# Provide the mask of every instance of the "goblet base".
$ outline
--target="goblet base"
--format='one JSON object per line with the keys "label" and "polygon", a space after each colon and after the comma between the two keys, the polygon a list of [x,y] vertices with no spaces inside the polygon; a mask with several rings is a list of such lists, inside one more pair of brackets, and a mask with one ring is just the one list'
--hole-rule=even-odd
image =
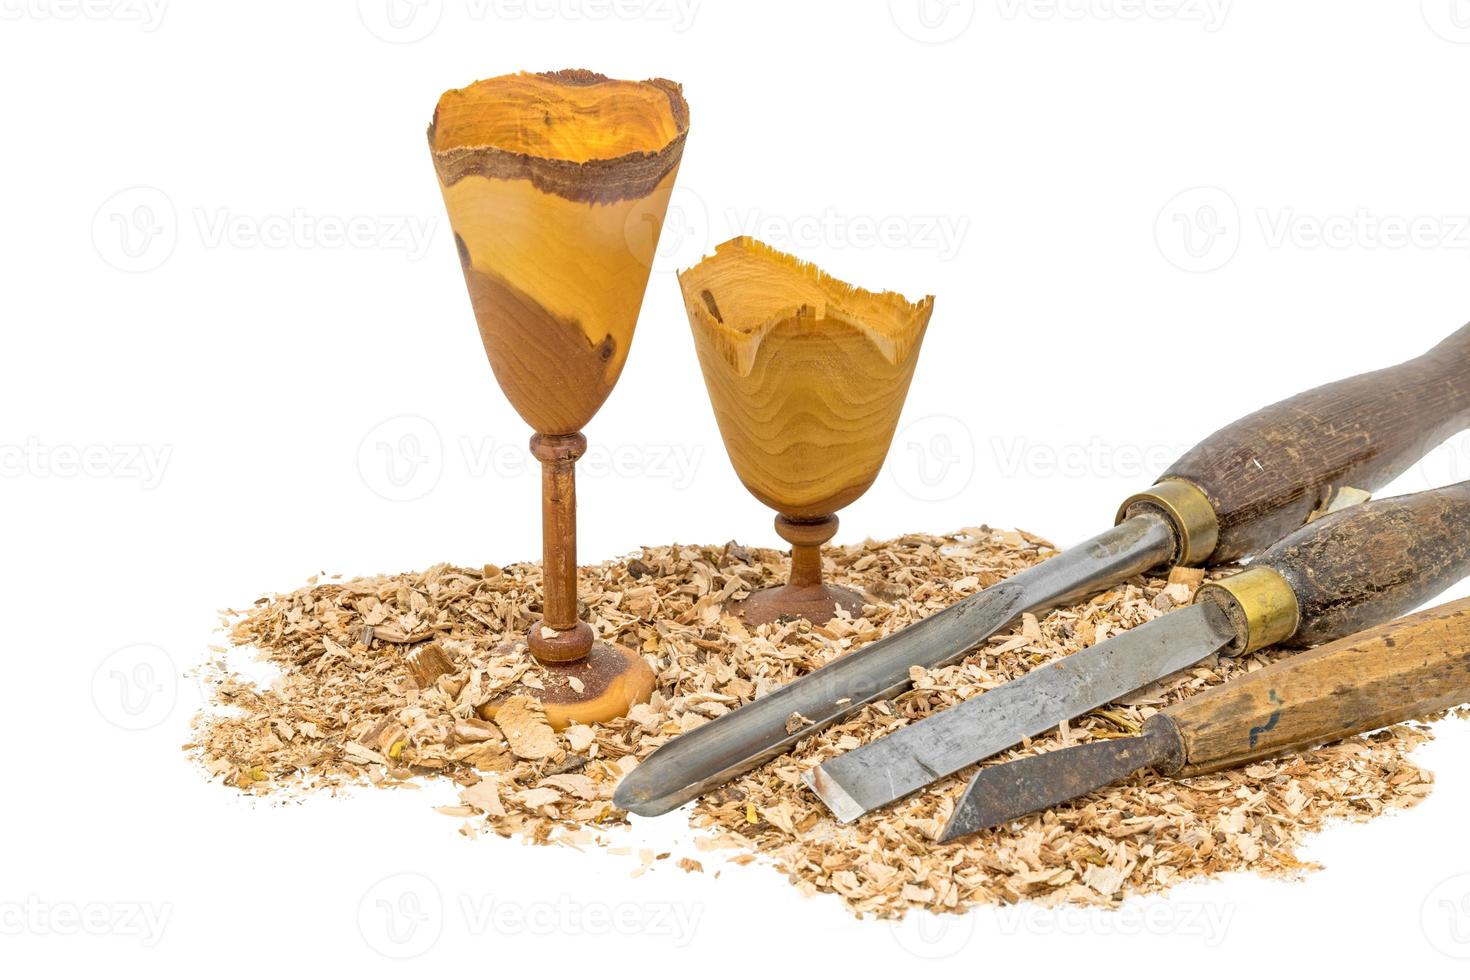
{"label": "goblet base", "polygon": [[[554,663],[536,661],[531,668],[543,683],[541,690],[517,683],[504,695],[526,694],[539,699],[548,722],[554,730],[560,731],[572,725],[602,723],[624,716],[633,705],[646,702],[651,696],[655,683],[655,676],[644,660],[632,650],[618,644],[594,641],[586,657],[573,661]],[[479,708],[480,716],[493,722],[500,698]],[[502,645],[496,653],[505,654],[524,644],[522,640]],[[581,691],[569,682],[573,679],[580,681]]]}
{"label": "goblet base", "polygon": [[865,600],[862,594],[852,589],[823,583],[805,586],[785,585],[760,590],[752,593],[745,598],[726,603],[726,610],[748,625],[805,619],[815,625],[824,625],[836,617],[836,610],[839,606],[855,618],[861,616]]}

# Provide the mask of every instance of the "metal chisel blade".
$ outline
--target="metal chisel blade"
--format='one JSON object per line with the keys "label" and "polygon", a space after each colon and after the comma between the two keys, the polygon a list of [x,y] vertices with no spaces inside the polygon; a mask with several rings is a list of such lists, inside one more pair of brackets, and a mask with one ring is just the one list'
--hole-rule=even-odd
{"label": "metal chisel blade", "polygon": [[618,807],[647,817],[665,813],[718,785],[769,760],[809,736],[871,702],[891,697],[910,686],[909,667],[917,665],[932,669],[955,662],[974,647],[1027,612],[1051,607],[1094,593],[1168,560],[1176,547],[1172,529],[1162,517],[1135,516],[1081,544],[1024,571],[927,618],[872,643],[661,746],[619,784],[613,801]]}
{"label": "metal chisel blade", "polygon": [[1176,750],[1176,738],[1163,728],[1135,737],[1110,740],[1055,750],[1048,753],[981,769],[974,777],[939,838],[942,843],[1069,801],[1163,760]]}
{"label": "metal chisel blade", "polygon": [[945,776],[1138,689],[1166,675],[1199,662],[1236,639],[1228,618],[1214,603],[1201,603],[1181,609],[1082,651],[1036,669],[1018,679],[906,727],[886,737],[828,761],[804,774],[805,781],[841,821],[849,822],[867,812],[904,797]]}

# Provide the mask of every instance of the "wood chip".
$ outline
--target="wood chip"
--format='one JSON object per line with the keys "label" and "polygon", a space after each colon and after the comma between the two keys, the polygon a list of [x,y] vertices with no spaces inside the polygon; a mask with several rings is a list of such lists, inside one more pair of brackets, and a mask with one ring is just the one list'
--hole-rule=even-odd
{"label": "wood chip", "polygon": [[501,730],[513,753],[519,758],[531,760],[545,759],[557,753],[561,747],[560,741],[546,719],[539,702],[525,695],[516,695],[506,699],[495,711],[496,724]]}
{"label": "wood chip", "polygon": [[454,672],[454,666],[452,661],[439,644],[431,643],[411,651],[407,657],[410,676],[419,688],[428,688],[443,675]]}
{"label": "wood chip", "polygon": [[[652,700],[623,719],[552,732],[533,697],[507,698],[494,725],[478,720],[477,709],[520,683],[550,689],[519,645],[539,610],[540,570],[530,563],[469,569],[446,565],[399,575],[313,583],[231,615],[232,653],[212,653],[198,674],[210,697],[189,747],[207,775],[253,796],[295,796],[352,785],[390,787],[452,780],[461,803],[437,809],[467,822],[461,831],[629,853],[608,835],[627,821],[610,803],[617,782],[672,735],[691,729],[1052,555],[1051,545],[1033,535],[981,526],[945,536],[919,535],[823,549],[833,580],[882,598],[858,617],[822,631],[802,622],[748,628],[722,613],[716,599],[784,581],[788,559],[782,552],[729,546],[646,548],[637,557],[582,569],[583,597],[596,633],[650,656],[660,679]],[[1206,574],[1176,568],[1167,579],[1135,579],[1077,605],[1022,619],[1018,629],[993,637],[958,665],[915,673],[913,690],[861,709],[762,767],[707,795],[692,808],[693,852],[738,864],[765,863],[804,892],[833,893],[857,913],[896,918],[912,908],[954,913],[979,904],[1025,901],[1109,906],[1198,878],[1245,870],[1271,876],[1298,876],[1314,867],[1300,859],[1301,844],[1330,821],[1367,819],[1426,798],[1433,780],[1408,757],[1431,733],[1410,724],[1240,769],[1177,782],[1144,773],[1051,811],[946,846],[933,843],[973,768],[848,826],[838,824],[800,780],[811,766],[1189,602]],[[1267,650],[1240,659],[1219,658],[1167,678],[1001,757],[1005,759],[1132,732],[1158,709],[1276,660],[1282,653]],[[268,686],[231,672],[229,660],[258,654],[280,673]],[[411,663],[433,647],[443,652],[442,672],[426,682]],[[633,874],[643,874],[658,858],[650,850]],[[405,657],[401,643],[434,641]],[[700,869],[692,855],[677,862],[687,871]]]}

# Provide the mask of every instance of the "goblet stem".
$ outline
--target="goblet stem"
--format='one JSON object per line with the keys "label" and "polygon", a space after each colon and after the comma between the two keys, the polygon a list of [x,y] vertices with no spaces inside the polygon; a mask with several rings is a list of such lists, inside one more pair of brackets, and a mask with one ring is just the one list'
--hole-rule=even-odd
{"label": "goblet stem", "polygon": [[836,534],[840,522],[835,514],[828,514],[814,519],[798,520],[778,514],[775,520],[776,532],[791,545],[791,565],[787,583],[794,587],[819,586],[822,582],[821,546]]}
{"label": "goblet stem", "polygon": [[836,534],[839,519],[833,514],[804,518],[794,518],[778,514],[775,521],[776,532],[791,545],[791,563],[787,584],[757,591],[731,605],[730,610],[749,625],[804,618],[815,624],[825,624],[833,618],[839,605],[855,618],[863,613],[864,598],[860,593],[845,587],[823,583],[821,546]]}
{"label": "goblet stem", "polygon": [[530,441],[531,452],[542,464],[543,528],[543,616],[528,631],[528,645],[538,660],[550,663],[562,663],[579,660],[587,656],[594,638],[592,627],[579,619],[577,602],[575,461],[587,450],[583,434],[545,435],[537,433]]}

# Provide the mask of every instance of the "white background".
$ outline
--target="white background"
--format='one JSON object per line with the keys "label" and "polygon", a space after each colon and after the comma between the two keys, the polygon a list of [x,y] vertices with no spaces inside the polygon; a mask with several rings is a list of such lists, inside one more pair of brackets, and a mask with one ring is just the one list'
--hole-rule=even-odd
{"label": "white background", "polygon": [[[719,880],[663,868],[635,880],[630,859],[464,839],[428,808],[449,793],[367,793],[285,807],[253,805],[202,779],[178,751],[201,696],[179,672],[203,658],[219,609],[297,586],[316,571],[359,574],[536,557],[540,537],[525,428],[493,384],[473,324],[423,134],[440,91],[508,70],[588,67],[619,77],[665,76],[684,83],[693,122],[661,253],[623,381],[587,432],[604,466],[582,466],[580,532],[586,561],[672,541],[777,544],[768,513],[737,483],[714,430],[673,276],[721,240],[746,231],[866,286],[937,295],[936,311],[887,470],[842,516],[841,541],[991,522],[1074,542],[1110,523],[1117,502],[1218,425],[1300,389],[1416,355],[1468,319],[1470,3],[1198,0],[921,0],[814,3],[700,0],[364,0],[360,3],[0,0],[2,443],[5,777],[0,855],[0,955],[9,974],[82,969],[165,976],[528,970],[746,977],[818,961],[835,976],[985,969],[997,976],[1154,972],[1291,974],[1336,964],[1446,977],[1470,958],[1470,856],[1464,843],[1466,725],[1455,721],[1421,760],[1439,770],[1440,788],[1418,811],[1324,834],[1309,851],[1329,868],[1300,885],[1239,878],[1188,886],[1117,916],[985,910],[966,918],[857,923],[834,898],[803,899],[769,868],[728,868]],[[1470,476],[1470,440],[1457,438],[1389,489],[1403,492]],[[658,843],[680,834],[677,815],[639,831]]]}

